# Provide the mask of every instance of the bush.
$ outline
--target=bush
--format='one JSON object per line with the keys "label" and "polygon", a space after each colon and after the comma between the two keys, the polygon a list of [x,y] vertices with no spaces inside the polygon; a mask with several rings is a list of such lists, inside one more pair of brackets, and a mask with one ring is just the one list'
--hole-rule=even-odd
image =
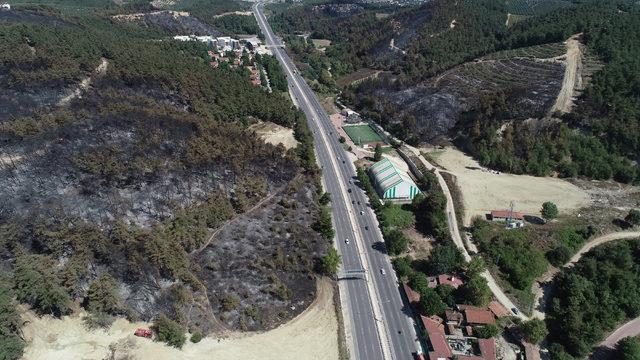
{"label": "bush", "polygon": [[453,272],[458,270],[464,263],[464,258],[460,250],[453,244],[449,244],[445,245],[438,245],[433,248],[431,252],[431,257],[429,261],[429,270],[435,275]]}
{"label": "bush", "polygon": [[493,324],[486,324],[488,325],[474,327],[473,330],[474,334],[479,338],[483,338],[485,339],[492,338],[498,336],[501,332],[501,330],[497,325]]}
{"label": "bush", "polygon": [[169,345],[177,348],[181,348],[184,344],[186,340],[186,337],[182,328],[177,322],[167,317],[163,314],[161,314],[156,321],[153,326],[154,330],[157,335],[157,340],[164,342]]}
{"label": "bush", "polygon": [[401,280],[409,277],[414,271],[412,267],[412,259],[409,255],[404,257],[399,257],[394,259],[393,262],[394,267],[398,276]]}
{"label": "bush", "polygon": [[570,260],[572,256],[572,252],[566,245],[560,245],[546,253],[546,257],[549,262],[554,266],[559,267],[563,265]]}
{"label": "bush", "polygon": [[190,340],[193,343],[197,343],[201,341],[203,339],[204,335],[200,331],[196,331],[191,335]]}
{"label": "bush", "polygon": [[531,319],[522,323],[520,327],[523,334],[524,339],[529,342],[533,344],[537,344],[541,342],[548,335],[548,331],[544,321],[536,318]]}
{"label": "bush", "polygon": [[542,216],[546,219],[552,219],[557,217],[558,215],[558,211],[557,207],[554,203],[550,202],[544,202],[542,206],[541,212]]}
{"label": "bush", "polygon": [[390,255],[397,255],[402,253],[406,251],[410,242],[410,241],[401,231],[393,229],[393,230],[388,231],[384,234],[384,238],[387,250]]}
{"label": "bush", "polygon": [[388,204],[380,209],[378,216],[382,227],[393,227],[401,229],[405,229],[409,228],[413,226],[415,222],[415,217],[412,211],[408,210],[403,206],[396,204]]}
{"label": "bush", "polygon": [[427,287],[426,289],[421,289],[422,291],[420,294],[421,298],[420,299],[421,308],[423,309],[424,313],[429,316],[434,315],[443,315],[447,307],[435,290]]}
{"label": "bush", "polygon": [[87,296],[88,302],[88,308],[90,312],[104,313],[109,314],[116,314],[120,312],[122,308],[121,300],[117,290],[117,284],[114,278],[107,273],[103,273],[90,285]]}
{"label": "bush", "polygon": [[632,337],[628,337],[619,341],[617,348],[618,355],[621,360],[640,360],[640,339]]}
{"label": "bush", "polygon": [[640,211],[639,211],[635,209],[631,209],[628,214],[625,218],[626,221],[634,225],[639,225],[640,223]]}
{"label": "bush", "polygon": [[510,230],[499,233],[488,241],[484,240],[480,242],[480,247],[488,256],[500,269],[506,276],[506,278],[515,288],[523,290],[529,288],[535,279],[546,271],[547,267],[547,262],[542,251],[538,248],[533,246],[525,237],[524,232],[517,230]]}
{"label": "bush", "polygon": [[335,248],[331,246],[329,247],[326,255],[322,259],[322,271],[327,275],[335,275],[342,259]]}
{"label": "bush", "polygon": [[490,288],[488,286],[486,279],[478,275],[476,275],[467,280],[462,286],[457,289],[456,293],[456,297],[466,304],[471,304],[477,306],[486,306],[491,301],[492,295]]}
{"label": "bush", "polygon": [[96,329],[106,329],[110,327],[115,320],[115,317],[109,314],[102,312],[90,312],[83,318],[83,322],[86,327],[91,330]]}

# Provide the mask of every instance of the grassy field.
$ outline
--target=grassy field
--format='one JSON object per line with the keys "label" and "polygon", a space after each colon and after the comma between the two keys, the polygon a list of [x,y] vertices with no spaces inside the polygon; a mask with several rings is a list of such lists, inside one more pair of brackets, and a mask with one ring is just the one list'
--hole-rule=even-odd
{"label": "grassy field", "polygon": [[415,216],[411,209],[410,205],[389,204],[389,205],[382,208],[379,215],[380,220],[384,226],[396,228],[401,229],[406,229],[412,227],[415,223]]}
{"label": "grassy field", "polygon": [[356,144],[368,143],[375,142],[383,142],[383,139],[368,125],[353,125],[351,126],[344,126],[343,128],[347,134],[352,140]]}

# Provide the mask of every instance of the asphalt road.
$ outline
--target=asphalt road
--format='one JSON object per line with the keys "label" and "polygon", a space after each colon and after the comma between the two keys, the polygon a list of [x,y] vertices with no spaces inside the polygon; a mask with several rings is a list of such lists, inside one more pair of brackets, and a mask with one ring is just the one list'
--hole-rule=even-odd
{"label": "asphalt road", "polygon": [[[412,354],[419,346],[409,307],[403,300],[398,282],[388,256],[382,249],[383,240],[373,211],[368,205],[366,194],[354,184],[356,175],[354,167],[340,143],[337,134],[326,113],[312,91],[302,77],[298,75],[293,63],[281,46],[281,40],[274,35],[263,13],[263,3],[257,3],[253,8],[257,20],[265,37],[266,43],[280,62],[286,75],[294,101],[304,112],[314,135],[316,155],[323,170],[324,189],[332,194],[332,211],[336,234],[336,240],[342,259],[342,271],[364,269],[368,280],[356,279],[339,280],[346,283],[346,293],[340,294],[347,299],[349,318],[344,320],[351,334],[351,358],[367,360],[386,359],[412,359]],[[348,237],[349,244],[344,243]]]}

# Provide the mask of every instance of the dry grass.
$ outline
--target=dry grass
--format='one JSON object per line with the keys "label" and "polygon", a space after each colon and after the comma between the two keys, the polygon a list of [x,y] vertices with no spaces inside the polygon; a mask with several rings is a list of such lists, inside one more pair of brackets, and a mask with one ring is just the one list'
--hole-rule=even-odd
{"label": "dry grass", "polygon": [[182,350],[167,346],[162,343],[135,337],[132,332],[138,327],[147,327],[151,324],[139,323],[131,323],[122,319],[117,320],[108,331],[86,331],[79,316],[55,319],[48,316],[40,318],[34,316],[32,312],[26,312],[22,318],[28,322],[24,329],[24,335],[28,345],[25,351],[24,359],[52,360],[57,359],[105,359],[110,352],[110,345],[117,345],[119,358],[166,360],[164,359],[201,359],[205,358],[235,360],[258,358],[268,360],[306,359],[313,360],[338,360],[338,326],[333,299],[333,287],[329,280],[323,279],[318,282],[318,296],[309,308],[293,320],[271,331],[259,333],[230,333],[223,339],[206,338],[196,344],[187,341]]}

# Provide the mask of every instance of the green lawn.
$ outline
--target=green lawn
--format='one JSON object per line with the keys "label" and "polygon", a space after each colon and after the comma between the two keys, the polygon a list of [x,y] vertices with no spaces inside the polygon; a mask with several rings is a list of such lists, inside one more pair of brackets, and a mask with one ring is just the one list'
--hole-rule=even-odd
{"label": "green lawn", "polygon": [[410,205],[401,205],[389,203],[381,209],[379,214],[379,218],[383,226],[401,229],[405,229],[409,228],[413,226],[415,222],[415,216],[411,210]]}
{"label": "green lawn", "polygon": [[382,137],[375,132],[371,126],[367,125],[353,125],[349,126],[343,126],[343,128],[347,134],[355,144],[359,144],[376,142],[383,142]]}

